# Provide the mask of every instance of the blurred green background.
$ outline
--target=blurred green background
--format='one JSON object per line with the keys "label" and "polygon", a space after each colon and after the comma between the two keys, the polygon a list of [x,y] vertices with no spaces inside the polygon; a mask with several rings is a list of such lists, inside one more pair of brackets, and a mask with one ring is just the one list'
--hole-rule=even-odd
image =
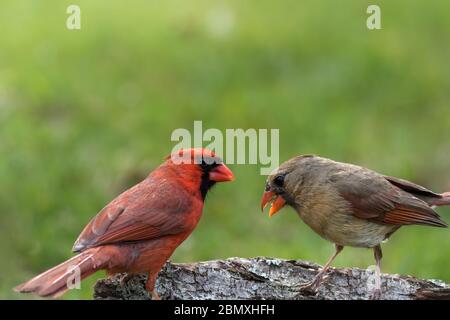
{"label": "blurred green background", "polygon": [[[2,0],[0,17],[0,298],[16,299],[33,298],[12,292],[12,287],[71,256],[71,247],[78,234],[93,215],[118,194],[146,176],[176,144],[169,139],[175,128],[192,129],[194,120],[203,120],[203,128],[280,128],[280,161],[302,153],[312,153],[366,166],[384,173],[409,179],[441,192],[450,189],[450,8],[449,1],[301,1],[138,1],[116,2],[102,0],[46,1]],[[194,233],[174,254],[172,261],[185,262],[231,257],[270,256],[293,259],[307,259],[323,264],[333,251],[333,246],[315,234],[288,208],[270,220],[258,210],[265,179],[257,165],[230,165],[237,178],[233,183],[218,185],[208,197],[203,217]],[[396,233],[384,247],[383,271],[450,281],[450,230],[422,227],[407,227]],[[371,250],[347,248],[337,259],[335,266],[358,266],[363,268],[374,264]],[[81,31],[66,30],[66,7],[73,2],[81,7]],[[380,4],[382,12],[382,30],[369,31],[366,26],[368,4]],[[65,298],[91,299],[93,282],[105,274],[99,273],[83,283],[81,290],[72,290]],[[438,208],[444,219],[450,223],[450,208]]]}

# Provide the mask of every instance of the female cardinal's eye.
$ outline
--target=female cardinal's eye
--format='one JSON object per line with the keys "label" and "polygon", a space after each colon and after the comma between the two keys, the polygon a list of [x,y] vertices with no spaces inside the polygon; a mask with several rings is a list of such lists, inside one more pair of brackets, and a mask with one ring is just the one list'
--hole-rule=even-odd
{"label": "female cardinal's eye", "polygon": [[280,176],[276,176],[274,179],[274,184],[280,187],[282,187],[284,183],[284,176],[282,175],[278,175]]}

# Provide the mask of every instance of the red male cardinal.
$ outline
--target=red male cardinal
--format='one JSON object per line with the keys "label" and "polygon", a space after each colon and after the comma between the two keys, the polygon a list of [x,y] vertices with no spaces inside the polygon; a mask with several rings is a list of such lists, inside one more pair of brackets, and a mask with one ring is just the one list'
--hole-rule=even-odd
{"label": "red male cardinal", "polygon": [[[45,297],[58,297],[69,289],[68,282],[77,269],[82,279],[101,269],[106,269],[109,275],[124,272],[129,274],[148,273],[147,290],[152,293],[152,298],[159,298],[154,288],[159,271],[178,246],[189,236],[196,226],[201,216],[205,198],[208,191],[216,182],[230,181],[234,179],[232,172],[213,152],[206,149],[186,149],[173,154],[144,180],[120,195],[99,212],[84,229],[73,246],[73,251],[79,254],[24,283],[14,289],[19,292],[29,292]],[[179,163],[181,158],[190,160]]]}
{"label": "red male cardinal", "polygon": [[335,245],[336,251],[313,281],[301,287],[302,291],[316,292],[321,284],[328,269],[334,259],[345,246],[373,248],[376,262],[376,283],[372,298],[377,299],[381,296],[380,264],[382,255],[380,244],[401,227],[408,225],[421,225],[439,227],[447,227],[447,225],[432,208],[436,206],[450,205],[450,192],[439,194],[406,180],[383,175],[366,168],[311,155],[294,157],[284,163],[268,177],[261,205],[262,209],[271,202],[270,217],[287,204],[296,210],[301,219],[318,234]]}

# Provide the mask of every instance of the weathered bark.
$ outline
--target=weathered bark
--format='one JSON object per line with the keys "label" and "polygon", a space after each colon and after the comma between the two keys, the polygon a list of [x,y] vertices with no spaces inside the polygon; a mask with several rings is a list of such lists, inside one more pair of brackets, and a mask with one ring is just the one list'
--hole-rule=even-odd
{"label": "weathered bark", "polygon": [[[328,278],[314,297],[298,290],[298,286],[313,279],[320,266],[309,262],[258,257],[253,259],[239,258],[184,264],[177,264],[167,263],[159,275],[156,288],[162,299],[369,299],[373,287],[374,271],[355,268],[329,269]],[[441,281],[433,280],[422,280],[408,276],[392,275],[384,274],[382,278],[382,299],[450,299],[450,286]],[[145,287],[146,275],[129,276],[124,279],[124,275],[117,275],[111,278],[99,280],[95,286],[94,299],[150,299],[150,295],[146,292]]]}

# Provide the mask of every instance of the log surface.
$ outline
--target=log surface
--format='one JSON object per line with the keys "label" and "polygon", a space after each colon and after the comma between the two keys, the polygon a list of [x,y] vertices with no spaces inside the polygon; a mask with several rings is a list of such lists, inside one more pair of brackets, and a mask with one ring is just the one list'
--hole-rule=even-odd
{"label": "log surface", "polygon": [[[321,266],[310,262],[298,260],[285,260],[274,258],[256,257],[258,258],[233,258],[194,263],[173,264],[168,262],[161,271],[157,280],[156,289],[162,299],[185,299],[189,300],[208,299],[319,299],[366,299],[370,298],[374,283],[374,270],[367,270],[356,268],[331,268],[327,275],[327,279],[318,291],[317,295],[313,295],[300,291],[298,286],[312,280]],[[382,274],[382,299],[406,300],[415,299],[450,299],[450,285],[438,280],[422,280],[409,276]],[[100,280],[95,284],[94,299],[152,299],[145,289],[146,275],[125,276],[120,274],[107,279]]]}

